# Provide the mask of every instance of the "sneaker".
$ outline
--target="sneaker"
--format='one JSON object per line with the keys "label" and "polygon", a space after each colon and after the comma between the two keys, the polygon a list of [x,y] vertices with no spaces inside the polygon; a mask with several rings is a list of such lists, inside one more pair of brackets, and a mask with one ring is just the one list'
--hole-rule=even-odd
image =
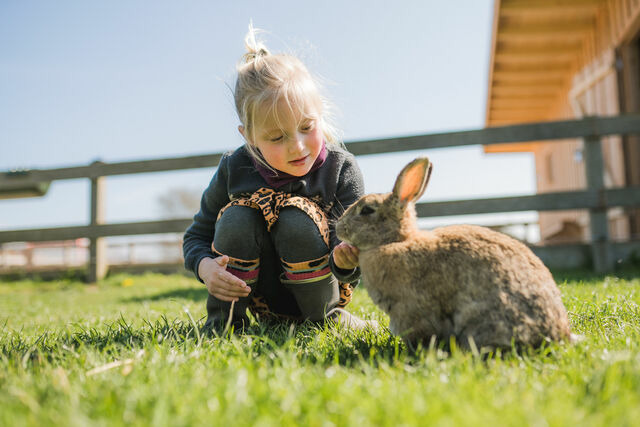
{"label": "sneaker", "polygon": [[368,329],[374,331],[378,330],[380,327],[378,322],[374,320],[364,320],[341,308],[334,308],[326,314],[326,318],[334,321],[344,327],[356,330],[363,330]]}

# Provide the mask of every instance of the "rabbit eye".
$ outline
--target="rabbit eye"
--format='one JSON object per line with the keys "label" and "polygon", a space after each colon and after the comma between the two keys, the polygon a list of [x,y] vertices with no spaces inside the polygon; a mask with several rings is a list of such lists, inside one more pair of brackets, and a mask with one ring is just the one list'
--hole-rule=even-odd
{"label": "rabbit eye", "polygon": [[360,215],[364,216],[369,215],[375,212],[375,211],[372,207],[368,206],[364,206],[360,211]]}

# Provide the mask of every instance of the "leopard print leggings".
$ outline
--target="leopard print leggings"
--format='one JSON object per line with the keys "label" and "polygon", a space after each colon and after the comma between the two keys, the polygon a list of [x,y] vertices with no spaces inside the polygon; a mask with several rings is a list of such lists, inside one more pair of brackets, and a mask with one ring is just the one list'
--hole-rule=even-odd
{"label": "leopard print leggings", "polygon": [[[260,188],[249,196],[237,198],[231,201],[221,209],[218,215],[218,220],[226,210],[233,206],[244,206],[259,210],[266,221],[267,231],[271,231],[272,227],[278,219],[281,209],[285,207],[294,207],[305,213],[316,225],[319,233],[328,249],[330,249],[329,228],[326,214],[318,204],[302,196],[281,192],[268,188]],[[331,274],[329,266],[329,253],[321,258],[301,262],[291,263],[281,260],[284,271],[285,280],[296,281],[307,280],[312,271],[314,279],[327,277]],[[263,316],[279,316],[270,310],[264,298],[259,295],[254,295],[249,307],[253,313]],[[350,283],[339,282],[340,300],[337,307],[343,308],[351,301],[353,289]]]}

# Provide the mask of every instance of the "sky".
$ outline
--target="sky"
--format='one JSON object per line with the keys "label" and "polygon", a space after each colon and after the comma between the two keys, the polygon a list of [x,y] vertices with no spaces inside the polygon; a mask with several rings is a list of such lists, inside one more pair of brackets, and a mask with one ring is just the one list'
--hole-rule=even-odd
{"label": "sky", "polygon": [[[320,76],[326,94],[336,107],[338,124],[346,142],[365,139],[484,128],[493,4],[492,0],[459,0],[454,2],[411,0],[395,2],[366,0],[309,2],[291,1],[112,1],[108,2],[4,0],[0,2],[0,171],[24,168],[50,168],[85,165],[95,160],[112,162],[205,154],[231,150],[242,144],[231,91],[235,81],[235,65],[245,51],[243,41],[249,22],[266,31],[263,38],[270,51],[297,54],[314,74]],[[401,167],[418,154],[430,156],[435,170],[422,201],[449,200],[535,193],[534,161],[531,154],[484,154],[480,146],[358,157],[368,192],[389,192]],[[159,219],[163,213],[156,200],[174,188],[201,192],[207,185],[215,169],[200,170],[107,177],[107,223]],[[55,181],[44,198],[0,200],[0,230],[86,224],[89,219],[89,186],[87,180]],[[432,221],[494,223],[535,220],[535,213],[459,218],[445,218]]]}

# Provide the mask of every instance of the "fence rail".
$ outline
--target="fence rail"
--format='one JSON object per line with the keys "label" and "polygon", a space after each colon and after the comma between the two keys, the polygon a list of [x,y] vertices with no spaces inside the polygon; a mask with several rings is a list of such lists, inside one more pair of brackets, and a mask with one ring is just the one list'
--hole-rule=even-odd
{"label": "fence rail", "polygon": [[[527,211],[544,211],[582,209],[605,209],[609,207],[627,207],[640,206],[640,187],[628,187],[630,188],[548,193],[535,195],[435,202],[416,203],[418,217],[430,217]],[[141,235],[161,233],[182,232],[190,225],[192,219],[173,219],[130,223],[115,223],[53,228],[0,231],[0,243],[22,241],[36,242],[70,240],[82,237],[95,238],[129,235]]]}
{"label": "fence rail", "polygon": [[[539,211],[577,209],[590,209],[591,255],[596,271],[610,270],[616,256],[621,253],[608,237],[606,210],[613,207],[640,207],[640,187],[604,189],[601,137],[609,135],[640,134],[640,114],[627,114],[612,117],[592,117],[576,120],[523,124],[466,131],[347,142],[347,149],[356,155],[365,155],[483,144],[510,144],[535,141],[551,143],[558,140],[584,138],[585,160],[586,190],[511,197],[419,203],[417,209],[419,217],[426,217],[535,210]],[[46,241],[90,238],[90,281],[96,281],[105,275],[107,266],[104,257],[104,237],[112,236],[183,232],[190,223],[191,219],[183,219],[127,223],[104,223],[104,178],[108,176],[214,167],[219,163],[222,153],[195,156],[114,163],[95,162],[89,165],[42,170],[10,171],[0,173],[0,194],[18,191],[23,188],[41,186],[55,180],[76,179],[91,179],[91,224],[70,227],[0,231],[0,243],[20,241]],[[627,243],[624,248],[635,247]]]}

